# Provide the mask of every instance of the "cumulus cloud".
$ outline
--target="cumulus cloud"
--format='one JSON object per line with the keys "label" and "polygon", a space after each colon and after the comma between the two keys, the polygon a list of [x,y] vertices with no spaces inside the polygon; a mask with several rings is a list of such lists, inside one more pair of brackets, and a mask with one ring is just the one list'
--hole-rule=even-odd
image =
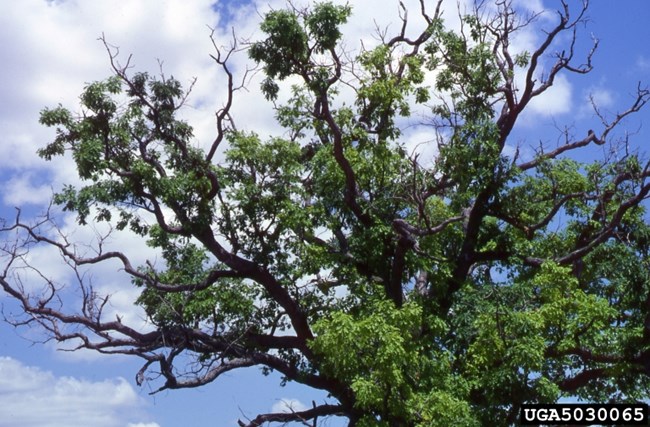
{"label": "cumulus cloud", "polygon": [[[105,78],[111,74],[108,55],[98,38],[103,34],[111,45],[119,47],[118,62],[126,64],[131,54],[132,71],[146,71],[155,74],[163,70],[167,76],[174,76],[187,86],[194,76],[202,82],[214,80],[215,68],[209,56],[212,49],[209,26],[217,25],[218,17],[210,0],[171,1],[161,2],[151,0],[123,3],[117,9],[114,2],[101,0],[91,2],[27,0],[21,2],[0,2],[0,38],[12,41],[0,47],[1,79],[0,92],[3,102],[0,108],[0,142],[13,153],[0,159],[0,165],[6,174],[11,171],[20,177],[26,168],[39,171],[41,177],[48,176],[50,181],[57,183],[74,181],[74,168],[66,167],[59,162],[45,163],[35,155],[36,150],[53,139],[53,131],[38,124],[39,111],[45,107],[63,106],[78,112],[78,97],[86,83]],[[197,85],[196,100],[212,99],[208,108],[215,108],[219,96],[212,84]],[[5,202],[19,200],[28,183],[28,176],[20,179],[9,177],[24,185],[9,187],[10,195],[4,195]],[[28,202],[32,202],[38,197],[48,198],[43,194],[30,196]]]}
{"label": "cumulus cloud", "polygon": [[597,88],[590,91],[588,98],[598,107],[604,108],[608,108],[613,106],[615,101],[614,96],[611,90],[604,88]]}
{"label": "cumulus cloud", "polygon": [[50,197],[52,196],[52,187],[47,184],[38,184],[30,172],[19,176],[15,176],[8,180],[5,184],[3,195],[4,203],[8,205],[21,206],[28,204],[41,204]]}
{"label": "cumulus cloud", "polygon": [[538,119],[540,117],[547,118],[571,112],[574,107],[572,99],[573,93],[573,88],[569,80],[563,75],[557,75],[553,85],[542,94],[534,98],[530,103],[524,113],[526,119],[533,117]]}
{"label": "cumulus cloud", "polygon": [[299,412],[304,411],[309,408],[299,400],[292,398],[283,398],[274,403],[271,409],[271,412],[279,413],[284,413]]}
{"label": "cumulus cloud", "polygon": [[123,378],[100,381],[91,381],[65,377],[58,377],[47,371],[25,365],[14,359],[0,356],[0,426],[43,427],[64,427],[79,426],[108,427],[122,427],[127,424],[134,427],[159,427],[157,423],[151,422],[145,412],[145,402]]}

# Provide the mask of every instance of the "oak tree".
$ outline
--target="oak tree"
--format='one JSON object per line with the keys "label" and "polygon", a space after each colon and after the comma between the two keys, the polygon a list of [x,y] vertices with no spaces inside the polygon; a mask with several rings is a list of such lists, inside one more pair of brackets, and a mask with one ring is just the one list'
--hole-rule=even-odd
{"label": "oak tree", "polygon": [[[627,109],[609,116],[593,105],[599,128],[573,132],[566,128],[558,145],[514,142],[510,137],[530,103],[547,92],[560,74],[589,74],[597,43],[581,52],[577,47],[588,3],[562,1],[552,17],[517,10],[511,1],[481,2],[460,14],[460,28],[445,26],[442,4],[420,1],[420,10],[400,9],[397,32],[378,31],[376,45],[350,49],[341,30],[354,8],[327,2],[272,11],[264,15],[259,41],[214,50],[212,57],[225,76],[227,96],[217,114],[214,141],[196,143],[191,125],[178,117],[191,94],[175,79],[131,70],[106,43],[115,75],[87,86],[80,98],[80,114],[59,106],[42,111],[41,123],[56,128],[56,138],[38,152],[45,159],[71,155],[83,186],[65,186],[52,202],[77,216],[79,224],[106,222],[119,230],[129,230],[159,252],[163,262],[134,265],[125,253],[106,249],[102,235],[91,252],[60,233],[56,215],[49,212],[37,222],[24,221],[20,214],[4,222],[2,289],[20,303],[25,316],[12,319],[17,325],[39,324],[55,339],[104,353],[133,355],[144,359],[137,383],[157,373],[159,390],[198,387],[212,382],[228,371],[255,366],[329,394],[332,401],[291,413],[267,413],[239,423],[243,426],[295,422],[316,426],[324,417],[347,417],[350,426],[511,425],[523,403],[552,403],[569,396],[596,402],[636,401],[647,398],[650,387],[650,229],[644,221],[650,166],[614,132],[626,117],[639,111],[650,98],[650,92],[640,84]],[[24,256],[39,245],[55,247],[74,269],[116,260],[142,293],[134,303],[143,308],[152,327],[146,332],[104,314],[110,298],[99,295],[80,273],[78,283],[60,284],[44,275],[40,294],[21,282],[20,270],[28,263],[38,271],[38,260]],[[232,106],[242,82],[228,62],[243,47],[264,76],[261,89],[282,130],[270,139],[237,127]],[[407,147],[404,126],[416,110],[421,113],[435,154],[418,154]],[[515,51],[513,42],[520,31],[541,26],[541,43],[532,51]],[[605,144],[621,155],[583,163],[578,155]],[[59,295],[70,285],[82,290],[78,307]],[[421,23],[422,32],[410,35],[408,20]]]}

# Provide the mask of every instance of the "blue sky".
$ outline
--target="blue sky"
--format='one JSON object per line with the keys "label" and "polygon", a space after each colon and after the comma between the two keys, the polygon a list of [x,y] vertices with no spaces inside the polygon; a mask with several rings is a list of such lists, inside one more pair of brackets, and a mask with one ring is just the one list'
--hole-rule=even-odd
{"label": "blue sky", "polygon": [[[15,206],[22,206],[27,216],[42,211],[54,191],[64,183],[77,182],[68,159],[45,164],[34,152],[52,139],[53,131],[37,124],[40,109],[60,103],[73,110],[85,83],[109,76],[110,70],[107,55],[98,39],[103,32],[110,43],[120,47],[123,62],[132,53],[135,70],[157,72],[162,60],[165,73],[187,83],[194,77],[198,78],[185,118],[195,127],[197,144],[210,142],[214,131],[213,114],[223,101],[224,84],[208,55],[212,52],[208,26],[218,26],[217,41],[228,45],[232,26],[240,37],[255,39],[259,14],[270,7],[282,7],[282,1],[224,2],[214,8],[211,0],[141,0],[137,1],[95,0],[0,0],[0,145],[6,155],[0,157],[0,217],[12,218]],[[20,426],[33,427],[84,426],[115,427],[236,426],[236,418],[269,411],[286,401],[296,408],[326,397],[294,384],[280,389],[278,376],[262,377],[258,370],[250,369],[226,376],[205,388],[148,395],[150,388],[135,386],[134,376],[140,366],[136,359],[57,351],[54,343],[32,344],[42,336],[36,330],[14,329],[0,321],[0,427]],[[569,76],[559,79],[555,89],[532,106],[512,137],[523,148],[540,144],[553,147],[558,141],[558,127],[568,126],[574,135],[584,135],[589,128],[599,129],[588,102],[589,94],[610,114],[626,108],[639,80],[650,86],[650,1],[628,0],[617,2],[594,0],[589,13],[591,20],[580,39],[588,42],[590,32],[601,40],[594,71],[586,76]],[[369,41],[375,20],[396,30],[397,1],[374,2],[350,1],[356,14],[346,29],[348,47],[356,48],[360,40]],[[235,102],[234,114],[240,128],[255,130],[262,135],[278,134],[269,105],[259,96],[255,82]],[[99,288],[114,294],[112,309],[136,323],[144,323],[142,314],[130,305],[136,291],[109,264],[95,274]],[[634,148],[649,152],[650,109],[624,123]],[[129,235],[122,235],[113,243],[141,262],[154,255]],[[33,256],[53,277],[68,277],[55,253],[40,251]],[[90,229],[75,230],[73,218],[61,217],[65,228],[80,239],[91,237]],[[415,146],[427,139],[425,130],[415,127],[405,136]],[[232,59],[235,72],[242,72],[248,63],[245,53]],[[586,159],[607,155],[607,145],[580,154]],[[559,1],[525,1],[528,6],[554,8]],[[0,302],[8,315],[15,311],[12,302],[0,294]],[[530,30],[520,42],[533,42],[541,35]],[[446,8],[452,13],[456,1],[449,1]]]}

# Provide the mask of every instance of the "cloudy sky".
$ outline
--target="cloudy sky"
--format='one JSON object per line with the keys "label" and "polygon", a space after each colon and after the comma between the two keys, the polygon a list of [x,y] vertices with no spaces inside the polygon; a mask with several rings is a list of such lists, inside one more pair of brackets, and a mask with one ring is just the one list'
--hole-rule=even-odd
{"label": "cloudy sky", "polygon": [[[107,41],[120,48],[119,60],[124,63],[131,54],[133,70],[159,72],[161,62],[163,70],[187,85],[196,76],[197,82],[184,115],[196,129],[196,140],[199,145],[212,141],[214,112],[224,100],[223,79],[208,55],[214,51],[208,34],[213,27],[218,44],[229,45],[232,27],[239,38],[256,39],[259,16],[270,7],[282,7],[283,1],[189,0],[0,0],[0,146],[4,154],[0,156],[0,217],[11,218],[17,205],[30,215],[43,210],[55,189],[77,180],[67,160],[45,163],[34,152],[52,139],[53,131],[37,124],[40,109],[61,104],[74,110],[84,84],[110,75],[108,56],[98,39],[103,33]],[[288,405],[296,409],[324,397],[297,386],[277,387],[278,377],[263,377],[254,369],[228,375],[217,383],[197,390],[166,392],[149,397],[150,388],[135,386],[134,376],[139,368],[138,360],[57,351],[55,344],[32,344],[41,337],[37,331],[15,330],[0,322],[0,427],[21,426],[173,427],[191,425],[236,426],[236,419]],[[650,4],[645,0],[627,0],[615,3],[595,0],[589,13],[591,20],[581,40],[588,41],[591,32],[602,41],[595,59],[596,70],[587,77],[561,77],[553,91],[531,107],[531,113],[524,118],[513,136],[521,146],[557,143],[558,128],[567,125],[579,136],[597,124],[587,102],[590,95],[610,114],[625,107],[639,80],[650,85]],[[368,43],[376,23],[396,30],[397,0],[386,0],[379,8],[376,1],[351,1],[355,16],[346,29],[348,47],[354,49],[362,39]],[[272,119],[273,112],[251,84],[250,90],[241,92],[233,108],[238,127],[266,135],[277,132]],[[111,309],[135,323],[143,321],[142,314],[130,306],[136,292],[115,271],[116,267],[109,264],[94,272],[98,289],[113,293]],[[649,116],[648,111],[625,123],[636,148],[647,151]],[[40,250],[30,255],[52,277],[64,279],[70,274],[52,251]],[[150,255],[143,243],[121,234],[113,242],[142,263]],[[90,230],[76,230],[73,218],[62,217],[63,228],[80,240],[93,237]],[[424,129],[413,127],[407,136],[414,145],[428,140]],[[248,63],[244,52],[233,59],[233,69],[241,76]],[[518,40],[521,46],[534,45],[541,35],[531,31]],[[525,1],[529,6],[554,8],[558,1]],[[8,315],[14,308],[10,300],[0,294],[0,303]],[[592,150],[586,157],[607,154]],[[457,2],[450,1],[449,12]]]}

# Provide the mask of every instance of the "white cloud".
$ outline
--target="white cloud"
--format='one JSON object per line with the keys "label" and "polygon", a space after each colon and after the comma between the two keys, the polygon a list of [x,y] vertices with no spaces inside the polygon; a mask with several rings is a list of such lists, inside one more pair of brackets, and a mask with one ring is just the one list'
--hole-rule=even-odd
{"label": "white cloud", "polygon": [[606,108],[613,106],[615,100],[612,91],[604,88],[596,88],[591,91],[589,97],[594,103],[597,107]]}
{"label": "white cloud", "polygon": [[512,3],[516,8],[520,8],[530,13],[536,13],[545,9],[541,0],[517,0]]}
{"label": "white cloud", "polygon": [[563,75],[557,75],[552,86],[542,94],[534,98],[529,104],[525,113],[526,117],[537,117],[541,116],[546,118],[562,114],[568,113],[573,110],[572,95],[572,86],[568,79]]}
{"label": "white cloud", "polygon": [[[55,184],[55,189],[63,183],[76,183],[76,178],[70,160],[46,163],[35,155],[36,150],[53,139],[54,131],[38,124],[39,111],[46,107],[55,107],[58,103],[77,112],[78,97],[86,83],[105,78],[111,74],[108,54],[97,39],[103,32],[109,43],[120,47],[119,61],[124,64],[132,53],[133,71],[148,71],[153,74],[159,73],[158,59],[163,62],[165,74],[174,76],[187,86],[192,77],[198,77],[202,85],[198,85],[192,100],[207,102],[206,109],[215,111],[221,101],[220,96],[224,89],[216,90],[214,80],[215,68],[208,55],[212,49],[208,26],[217,24],[218,17],[212,9],[210,0],[174,0],[163,2],[152,0],[125,3],[116,8],[114,2],[103,0],[90,2],[74,1],[47,2],[43,0],[26,0],[21,2],[0,2],[0,38],[12,41],[0,47],[0,61],[3,65],[0,75],[0,96],[3,100],[0,110],[0,144],[13,155],[0,158],[0,169],[16,176],[2,177],[14,184],[3,197],[6,204],[21,200],[32,204],[40,198],[44,203],[50,197],[43,191],[29,193],[30,186],[39,189],[24,172],[28,168]],[[197,129],[197,136],[208,138],[206,129]]]}
{"label": "white cloud", "polygon": [[607,81],[603,78],[599,83],[585,88],[582,92],[582,96],[576,100],[576,106],[574,109],[577,118],[592,118],[596,117],[596,113],[594,107],[602,114],[606,116],[612,114],[615,109],[619,97],[617,93],[608,87]]}
{"label": "white cloud", "polygon": [[53,192],[51,185],[45,184],[35,184],[33,173],[26,173],[20,176],[14,176],[5,183],[3,194],[4,203],[11,206],[23,206],[27,204],[42,204],[43,200],[46,200],[52,196]]}
{"label": "white cloud", "polygon": [[433,165],[438,154],[438,143],[436,140],[435,132],[431,126],[417,126],[412,130],[405,133],[405,148],[408,155],[413,156],[418,155],[418,162],[425,167],[430,167]]}
{"label": "white cloud", "polygon": [[297,399],[289,398],[283,398],[275,402],[271,409],[271,412],[278,413],[286,413],[299,412],[307,410],[308,408],[307,406]]}
{"label": "white cloud", "polygon": [[76,426],[111,427],[135,426],[146,427],[158,427],[158,424],[141,419],[149,418],[144,412],[145,402],[123,378],[100,381],[90,381],[67,377],[58,377],[47,371],[25,365],[15,359],[7,357],[0,357],[0,427],[20,426],[25,427],[72,427]]}

